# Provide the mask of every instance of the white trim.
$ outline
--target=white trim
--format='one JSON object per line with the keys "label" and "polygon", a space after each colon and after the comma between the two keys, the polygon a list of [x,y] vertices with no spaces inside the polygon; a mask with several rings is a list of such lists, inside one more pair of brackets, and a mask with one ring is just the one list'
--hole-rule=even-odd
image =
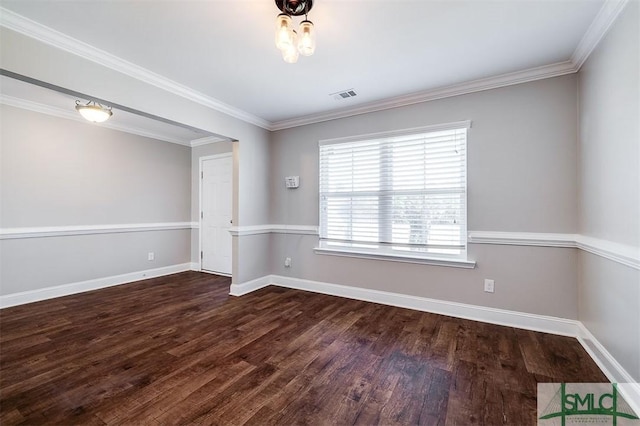
{"label": "white trim", "polygon": [[290,128],[410,105],[528,82],[570,74],[577,72],[595,48],[629,0],[607,0],[572,54],[570,60],[514,72],[428,90],[359,105],[355,107],[308,115],[291,119],[271,122],[229,105],[195,90],[78,40],[24,17],[4,8],[0,7],[0,25],[55,47],[71,53],[172,93],[241,120],[272,131]]}
{"label": "white trim", "polygon": [[471,231],[468,231],[468,242],[472,244],[492,244],[509,245],[532,246],[576,248],[576,234],[540,233],[518,232]]}
{"label": "white trim", "polygon": [[0,228],[0,240],[11,239],[54,237],[80,235],[139,232],[189,229],[193,229],[195,224],[192,222],[169,222],[167,223],[150,223],[128,224],[91,225],[69,226],[35,227]]}
{"label": "white trim", "polygon": [[15,13],[5,8],[0,7],[0,25],[44,43],[121,73],[161,89],[233,117],[266,129],[270,128],[269,122],[254,115],[236,108],[188,87],[95,47]]}
{"label": "white trim", "polygon": [[631,376],[593,335],[586,327],[583,323],[579,323],[577,338],[586,350],[596,362],[605,375],[613,382],[624,383],[631,383],[635,381]]}
{"label": "white trim", "polygon": [[571,57],[571,61],[574,65],[576,71],[578,71],[606,34],[628,2],[628,0],[606,0],[600,10],[583,36]]}
{"label": "white trim", "polygon": [[[576,234],[518,232],[477,231],[468,231],[468,244],[489,244],[546,247],[571,248],[577,248],[636,269],[640,269],[640,248],[625,245]],[[280,233],[304,235],[319,235],[318,226],[294,225],[282,225],[266,224],[260,225],[232,227],[229,232],[234,236],[246,236],[273,233]],[[331,254],[352,257],[365,257],[383,260],[397,260],[395,259],[387,259],[383,256],[363,254],[338,253],[334,250],[323,248],[313,248],[319,254]],[[444,266],[460,266],[440,263],[420,262],[418,263],[436,264]],[[468,261],[468,267],[472,268],[473,261]]]}
{"label": "white trim", "polygon": [[640,270],[640,248],[586,236],[582,235],[577,235],[576,242],[577,247],[582,250],[639,270]]}
{"label": "white trim", "polygon": [[400,254],[379,252],[379,253],[372,252],[348,248],[338,248],[316,247],[313,249],[316,254],[377,260],[407,263],[411,263],[471,269],[475,268],[477,262],[464,259],[430,257],[426,257],[409,254]]}
{"label": "white trim", "polygon": [[472,244],[491,244],[508,245],[554,247],[577,248],[616,262],[640,270],[640,248],[577,234],[539,233],[517,232],[471,231],[468,232],[468,242]]}
{"label": "white trim", "polygon": [[125,274],[100,278],[68,284],[11,294],[5,295],[0,295],[0,309],[23,304],[94,290],[132,282],[186,271],[190,270],[191,264],[188,262],[183,264],[174,265],[158,268],[133,272]]}
{"label": "white trim", "polygon": [[279,130],[333,120],[425,102],[518,84],[575,73],[579,70],[620,14],[629,0],[606,0],[573,53],[570,60],[500,75],[418,92],[407,95],[389,98],[379,101],[367,103],[356,107],[309,115],[286,120],[276,121],[271,124],[270,130]]}
{"label": "white trim", "polygon": [[273,122],[269,130],[279,130],[333,120],[406,106],[436,100],[493,89],[574,73],[578,70],[570,61],[558,63],[476,80],[468,82],[417,92],[407,95],[388,98],[384,100],[367,103],[356,107],[309,115],[292,119]]}
{"label": "white trim", "polygon": [[272,232],[272,228],[271,225],[252,225],[250,226],[235,226],[231,227],[229,231],[232,236],[245,236],[263,234],[267,234]]}
{"label": "white trim", "polygon": [[272,285],[272,280],[271,276],[265,276],[243,283],[238,284],[232,283],[230,287],[230,295],[237,296],[242,296],[265,287]]}
{"label": "white trim", "polygon": [[[203,175],[203,165],[204,161],[211,160],[229,158],[233,159],[233,152],[217,154],[199,157],[199,162],[198,185],[199,189],[198,194],[198,220],[197,224],[198,234],[198,259],[199,271],[210,272],[203,270],[202,265],[202,231],[203,233],[202,224],[202,214],[203,210],[202,203],[202,195],[203,187],[202,189]],[[233,181],[233,177],[231,177],[231,182]],[[229,201],[233,204],[233,200]],[[226,276],[228,274],[221,274]],[[233,255],[233,249],[232,251],[232,257]],[[233,194],[233,187],[232,192]]]}
{"label": "white trim", "polygon": [[293,225],[271,224],[271,232],[276,233],[286,234],[309,235],[319,235],[319,229],[317,226]]}
{"label": "white trim", "polygon": [[577,338],[580,343],[610,381],[626,385],[620,387],[621,392],[633,409],[640,413],[640,386],[633,378],[589,331],[580,321],[562,318],[480,306],[375,290],[274,275],[270,275],[245,283],[232,286],[231,294],[241,296],[270,285],[325,294],[427,312],[505,326]]}
{"label": "white trim", "polygon": [[197,272],[200,272],[211,275],[222,276],[232,278],[232,274],[228,273],[230,274],[214,271],[212,271],[201,269]]}
{"label": "white trim", "polygon": [[495,324],[512,327],[574,337],[578,335],[578,321],[555,317],[500,309],[440,300],[389,292],[301,279],[297,278],[274,275],[270,275],[242,284],[232,284],[232,295],[243,295],[269,285],[308,291],[404,308]]}
{"label": "white trim", "polygon": [[555,317],[526,313],[427,298],[362,288],[320,282],[280,276],[271,276],[274,285],[290,288],[309,291],[394,306],[489,323],[568,336],[575,336],[577,332],[577,321]]}
{"label": "white trim", "polygon": [[243,236],[264,234],[273,233],[293,234],[302,235],[318,235],[319,231],[317,226],[297,225],[269,224],[263,225],[239,226],[231,228],[229,232],[234,236]]}
{"label": "white trim", "polygon": [[471,128],[472,123],[471,119],[462,121],[439,124],[418,127],[391,131],[364,134],[320,140],[317,145],[321,146],[351,142],[358,142],[364,140],[374,140],[394,137],[399,136],[404,136],[422,133],[466,128],[467,129]]}
{"label": "white trim", "polygon": [[190,141],[189,146],[194,147],[210,144],[221,142],[226,142],[231,140],[229,139],[217,136],[209,136],[201,138]]}
{"label": "white trim", "polygon": [[189,270],[199,272],[201,271],[200,266],[201,265],[197,262],[190,262]]}
{"label": "white trim", "polygon": [[91,125],[97,125],[101,127],[128,133],[185,146],[191,146],[189,141],[173,138],[160,133],[156,133],[135,127],[116,123],[112,120],[101,123],[90,123],[74,110],[68,110],[6,95],[0,94],[0,103],[6,105],[13,107],[71,120]]}
{"label": "white trim", "polygon": [[594,361],[611,382],[622,384],[619,388],[625,400],[636,413],[640,414],[640,385],[619,363],[595,337],[582,322],[578,322],[578,331],[577,338],[580,343]]}

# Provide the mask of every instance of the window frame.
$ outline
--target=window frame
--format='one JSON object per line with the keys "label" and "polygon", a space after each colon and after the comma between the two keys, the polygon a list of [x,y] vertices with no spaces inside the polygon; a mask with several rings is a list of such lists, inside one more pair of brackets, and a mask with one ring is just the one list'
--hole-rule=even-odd
{"label": "window frame", "polygon": [[[464,203],[465,215],[464,235],[463,239],[464,245],[459,254],[450,254],[438,253],[442,248],[432,246],[420,245],[415,252],[410,249],[402,248],[400,244],[392,244],[376,242],[368,244],[355,241],[350,242],[319,238],[319,244],[314,249],[315,254],[351,257],[380,260],[468,268],[475,268],[475,262],[467,259],[467,227],[468,207],[467,203],[468,185],[467,179],[468,163],[467,149],[465,149]],[[468,146],[471,124],[470,120],[376,133],[356,135],[347,137],[321,140],[318,143],[318,175],[319,179],[318,196],[319,229],[321,229],[323,216],[322,207],[323,203],[321,190],[320,147],[330,145],[407,136],[417,134],[459,129],[466,129],[466,148]]]}

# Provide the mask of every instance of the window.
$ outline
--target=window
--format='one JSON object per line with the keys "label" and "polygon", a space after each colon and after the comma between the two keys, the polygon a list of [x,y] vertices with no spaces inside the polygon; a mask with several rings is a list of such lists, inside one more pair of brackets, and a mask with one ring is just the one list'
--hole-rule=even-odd
{"label": "window", "polygon": [[392,255],[413,258],[440,257],[461,258],[466,256],[466,144],[468,122],[367,137],[320,141],[320,248]]}

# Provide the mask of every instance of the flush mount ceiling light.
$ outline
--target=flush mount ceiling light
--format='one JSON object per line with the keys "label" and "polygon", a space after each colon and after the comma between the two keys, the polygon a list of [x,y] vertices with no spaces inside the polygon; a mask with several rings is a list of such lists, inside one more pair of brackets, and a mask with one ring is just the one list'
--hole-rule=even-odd
{"label": "flush mount ceiling light", "polygon": [[[282,13],[278,15],[276,22],[275,43],[277,48],[281,50],[284,61],[288,63],[296,63],[300,54],[304,56],[310,56],[314,53],[316,45],[316,36],[313,23],[306,18],[313,5],[313,0],[275,0],[276,5]],[[297,32],[293,29],[292,16],[300,16],[305,15],[305,19],[301,22]]]}
{"label": "flush mount ceiling light", "polygon": [[77,100],[75,108],[85,119],[92,122],[97,123],[103,122],[109,119],[112,115],[111,107],[106,107],[94,101],[90,101],[84,104]]}

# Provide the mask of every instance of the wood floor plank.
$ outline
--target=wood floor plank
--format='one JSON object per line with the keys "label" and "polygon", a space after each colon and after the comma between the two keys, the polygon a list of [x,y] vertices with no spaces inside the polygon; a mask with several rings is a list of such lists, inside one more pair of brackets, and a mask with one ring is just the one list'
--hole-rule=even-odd
{"label": "wood floor plank", "polygon": [[269,286],[243,297],[228,296],[230,278],[194,272],[187,272],[1,310],[0,315],[0,421],[1,425],[27,424],[76,424],[117,425],[218,424],[233,425],[328,424],[524,425],[535,423],[537,382],[607,380],[575,339],[522,330],[336,297]]}

